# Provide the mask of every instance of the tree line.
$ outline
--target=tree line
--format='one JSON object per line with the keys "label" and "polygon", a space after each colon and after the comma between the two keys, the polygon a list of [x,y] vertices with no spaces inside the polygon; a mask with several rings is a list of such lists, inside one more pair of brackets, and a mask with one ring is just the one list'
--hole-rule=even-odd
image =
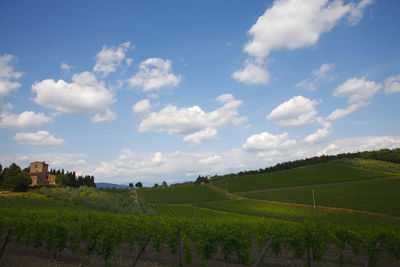
{"label": "tree line", "polygon": [[60,170],[51,169],[49,173],[57,176],[55,182],[58,184],[66,186],[75,187],[85,186],[92,187],[96,187],[96,185],[94,181],[94,176],[87,175],[81,176],[76,176],[76,175],[75,171],[69,172],[70,171],[65,172],[64,169]]}

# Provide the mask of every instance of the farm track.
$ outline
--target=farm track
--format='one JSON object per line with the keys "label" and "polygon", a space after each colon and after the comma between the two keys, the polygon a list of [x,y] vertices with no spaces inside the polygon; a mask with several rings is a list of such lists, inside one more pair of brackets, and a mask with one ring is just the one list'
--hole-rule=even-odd
{"label": "farm track", "polygon": [[[365,215],[374,216],[382,218],[389,219],[397,221],[400,221],[400,217],[388,215],[386,214],[369,211],[352,209],[346,208],[330,207],[326,206],[317,206],[316,210],[327,212],[341,213],[352,214]],[[225,192],[224,190],[216,186],[212,185],[207,185],[211,188],[225,193],[230,199],[235,200],[249,200],[256,201],[262,203],[276,205],[282,205],[300,208],[310,209],[312,210],[314,209],[313,205],[302,204],[294,203],[283,202],[263,200],[250,198],[234,194],[234,193]],[[378,178],[373,178],[373,180],[390,179],[400,179],[399,175],[394,177]],[[286,187],[284,189],[310,187],[308,186],[294,186],[292,187]],[[357,182],[353,180],[353,181],[330,183],[328,184],[339,184],[344,183]],[[371,181],[371,179],[367,179],[363,180],[358,180],[358,182],[367,181]],[[258,191],[259,192],[264,192],[268,190]],[[282,187],[278,189],[283,189]]]}

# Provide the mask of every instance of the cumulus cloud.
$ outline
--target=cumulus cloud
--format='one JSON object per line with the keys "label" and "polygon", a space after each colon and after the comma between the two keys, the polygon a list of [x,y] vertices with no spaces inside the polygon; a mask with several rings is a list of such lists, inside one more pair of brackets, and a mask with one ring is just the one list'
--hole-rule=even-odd
{"label": "cumulus cloud", "polygon": [[58,115],[58,113],[54,113],[49,116],[42,113],[36,113],[32,111],[25,111],[19,114],[15,114],[7,111],[2,111],[4,112],[0,112],[0,128],[10,130],[32,130],[41,127],[44,123],[48,123],[53,121],[54,117]]}
{"label": "cumulus cloud", "polygon": [[378,83],[371,81],[367,81],[364,77],[360,79],[356,78],[351,78],[346,81],[341,85],[334,90],[333,96],[338,97],[347,97],[347,101],[349,106],[343,109],[337,109],[331,113],[328,117],[328,119],[333,120],[339,119],[352,113],[362,107],[369,105],[369,100],[373,98],[376,93],[381,89],[382,85]]}
{"label": "cumulus cloud", "polygon": [[109,109],[108,108],[103,111],[100,112],[91,117],[91,120],[95,123],[97,123],[105,121],[114,121],[116,118],[116,114]]}
{"label": "cumulus cloud", "polygon": [[84,114],[96,114],[92,119],[94,122],[98,121],[111,120],[116,117],[108,110],[108,106],[112,104],[116,101],[112,92],[104,86],[104,82],[100,81],[90,72],[83,72],[78,74],[73,74],[71,83],[61,80],[56,81],[52,79],[47,79],[40,82],[37,82],[32,85],[32,91],[37,94],[34,99],[36,103],[48,108],[54,109],[61,112],[66,113],[83,115]]}
{"label": "cumulus cloud", "polygon": [[370,0],[362,0],[358,2],[352,1],[332,0],[310,0],[306,1],[292,0],[275,0],[271,6],[258,18],[256,23],[252,26],[248,32],[250,38],[249,42],[245,45],[244,50],[249,56],[257,59],[257,61],[263,61],[272,51],[281,49],[288,50],[293,50],[308,47],[317,43],[323,33],[331,31],[343,18],[347,17],[351,25],[355,25],[361,19],[364,8],[373,2]]}
{"label": "cumulus cloud", "polygon": [[[126,53],[131,46],[133,45],[129,42],[124,42],[117,46],[110,46],[112,47],[103,46],[101,51],[96,55],[96,63],[94,67],[93,66],[93,71],[97,73],[102,73],[103,77],[107,76],[110,72],[115,72],[118,66],[123,62],[126,57]],[[130,65],[133,61],[130,59],[126,59],[127,65]]]}
{"label": "cumulus cloud", "polygon": [[53,135],[46,131],[39,131],[31,133],[27,133],[21,132],[16,134],[13,138],[16,141],[21,144],[33,146],[59,146],[64,144],[65,143],[63,139],[54,137]]}
{"label": "cumulus cloud", "polygon": [[332,126],[331,122],[325,120],[321,118],[318,118],[317,120],[322,126],[322,128],[317,129],[317,131],[316,132],[309,135],[304,139],[305,142],[310,143],[314,143],[321,140],[322,139],[330,134],[332,130]]}
{"label": "cumulus cloud", "polygon": [[16,57],[13,55],[9,54],[5,54],[0,56],[0,102],[2,101],[2,97],[3,97],[9,94],[10,92],[15,90],[21,86],[21,84],[17,82],[13,81],[13,79],[17,79],[21,77],[23,74],[22,72],[18,72],[14,70],[14,65],[16,61]]}
{"label": "cumulus cloud", "polygon": [[211,141],[216,139],[217,135],[217,130],[216,130],[212,128],[207,128],[205,129],[188,135],[183,138],[183,141],[192,145],[199,145],[205,142],[206,141]]}
{"label": "cumulus cloud", "polygon": [[331,1],[327,0],[312,0],[308,1],[288,0],[276,0],[271,7],[267,9],[263,15],[259,17],[256,23],[252,26],[248,32],[251,38],[243,50],[254,57],[262,58],[268,56],[272,50],[281,49],[285,49],[292,50],[307,47],[315,44],[319,39],[322,33],[330,31],[339,21],[343,17],[348,16],[355,23],[361,18],[362,12],[365,7],[372,2],[363,0],[356,4],[352,2],[345,3],[344,1],[338,0]]}
{"label": "cumulus cloud", "polygon": [[132,111],[135,113],[146,113],[150,111],[151,109],[151,104],[149,99],[145,99],[138,101],[134,106],[133,104]]}
{"label": "cumulus cloud", "polygon": [[317,89],[318,83],[322,80],[331,80],[332,78],[333,77],[329,75],[330,70],[332,69],[334,65],[333,64],[323,63],[318,69],[314,69],[312,72],[312,78],[307,79],[303,80],[296,84],[296,86],[310,91],[316,91]]}
{"label": "cumulus cloud", "polygon": [[395,76],[395,75],[390,77],[385,80],[385,93],[391,94],[392,93],[399,93],[400,91],[400,75]]}
{"label": "cumulus cloud", "polygon": [[243,69],[235,71],[232,75],[232,78],[238,81],[248,84],[267,84],[270,76],[267,70],[259,64],[253,62],[247,61],[246,61]]}
{"label": "cumulus cloud", "polygon": [[246,143],[242,146],[244,149],[253,150],[265,150],[286,147],[296,144],[296,140],[292,139],[289,139],[289,135],[286,132],[278,135],[274,135],[267,132],[261,132],[263,133],[253,135],[248,138],[247,137]]}
{"label": "cumulus cloud", "polygon": [[139,72],[133,76],[127,81],[130,86],[134,88],[139,88],[146,92],[151,91],[158,90],[162,88],[173,88],[178,86],[182,78],[178,75],[175,75],[172,71],[172,64],[170,60],[166,60],[159,58],[150,58],[140,63],[139,68]]}
{"label": "cumulus cloud", "polygon": [[303,126],[308,125],[316,121],[316,116],[317,112],[314,106],[319,102],[311,100],[302,96],[296,96],[281,104],[273,110],[266,118],[276,123],[281,126],[290,127]]}
{"label": "cumulus cloud", "polygon": [[[147,114],[139,125],[139,132],[166,132],[169,134],[183,134],[190,135],[192,136],[186,137],[186,142],[194,144],[200,142],[200,141],[211,140],[211,136],[215,136],[213,129],[226,126],[237,126],[244,122],[247,118],[243,117],[239,117],[237,110],[243,103],[241,100],[236,100],[231,94],[226,94],[218,97],[216,100],[224,104],[223,106],[215,110],[208,112],[203,111],[202,107],[196,106],[181,108],[169,104],[157,112],[152,112]],[[198,133],[195,135],[191,135],[191,134]]]}

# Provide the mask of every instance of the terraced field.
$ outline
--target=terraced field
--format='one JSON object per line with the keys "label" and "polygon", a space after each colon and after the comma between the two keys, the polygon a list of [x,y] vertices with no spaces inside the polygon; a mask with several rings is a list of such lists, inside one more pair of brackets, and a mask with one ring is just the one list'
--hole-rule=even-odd
{"label": "terraced field", "polygon": [[237,176],[230,178],[223,178],[214,180],[213,184],[224,190],[228,186],[228,192],[233,193],[244,192],[267,189],[284,187],[299,186],[317,184],[331,183],[343,181],[362,180],[390,176],[394,174],[390,172],[372,169],[365,169],[337,162],[329,162],[281,171],[261,174]]}

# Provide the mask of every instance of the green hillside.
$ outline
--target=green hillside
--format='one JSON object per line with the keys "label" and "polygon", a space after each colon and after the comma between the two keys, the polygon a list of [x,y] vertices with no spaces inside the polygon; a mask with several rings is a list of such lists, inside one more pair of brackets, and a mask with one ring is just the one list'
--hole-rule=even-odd
{"label": "green hillside", "polygon": [[400,216],[400,178],[385,178],[374,180],[366,180],[333,184],[319,185],[315,185],[298,188],[287,188],[261,192],[247,193],[242,193],[241,195],[250,198],[282,202],[297,203],[313,205],[312,194],[311,190],[314,190],[316,204],[322,206],[337,207],[370,211],[392,215],[396,216]]}
{"label": "green hillside", "polygon": [[218,179],[214,180],[213,184],[224,190],[227,186],[230,193],[253,191],[273,188],[298,186],[346,181],[375,178],[389,176],[394,174],[382,170],[366,169],[356,167],[349,164],[344,164],[341,162],[336,162],[332,161],[327,163],[323,163],[280,171],[260,174],[244,175]]}
{"label": "green hillside", "polygon": [[177,186],[166,187],[150,188],[143,188],[138,190],[138,195],[140,200],[143,200],[149,203],[180,204],[194,203],[210,201],[215,201],[226,200],[227,198],[224,193],[217,191],[213,190],[207,186],[201,185],[181,185]]}

